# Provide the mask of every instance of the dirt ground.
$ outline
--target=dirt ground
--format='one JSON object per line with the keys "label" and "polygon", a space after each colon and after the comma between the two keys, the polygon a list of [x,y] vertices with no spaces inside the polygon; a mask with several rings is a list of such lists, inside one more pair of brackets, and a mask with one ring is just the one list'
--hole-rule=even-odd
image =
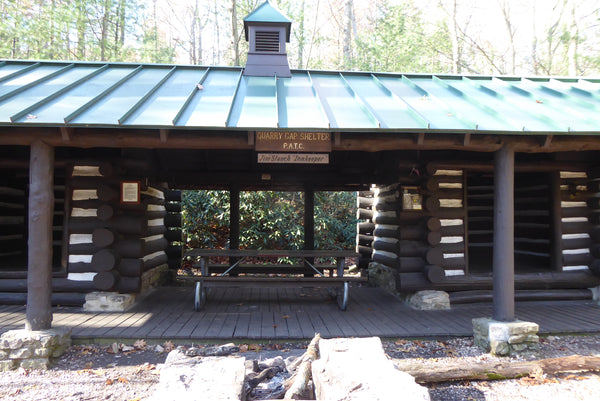
{"label": "dirt ground", "polygon": [[[110,346],[88,345],[74,345],[47,371],[27,371],[23,369],[11,372],[0,373],[0,400],[59,400],[72,401],[95,400],[117,400],[130,401],[146,399],[151,396],[159,379],[160,369],[168,353],[175,345],[169,342],[161,344],[147,344],[142,339],[132,344],[114,344]],[[596,400],[600,391],[600,375],[596,373],[566,373],[558,375],[498,381],[442,383],[427,385],[433,401],[483,400]],[[384,347],[391,360],[410,358],[425,363],[442,364],[461,359],[467,364],[471,361],[491,360],[495,358],[474,346],[471,338],[454,338],[450,339],[404,340],[383,340]],[[529,360],[572,355],[600,355],[600,335],[584,336],[553,336],[542,338],[539,352],[509,357],[509,360]],[[306,341],[291,343],[258,344],[248,343],[238,344],[241,350],[233,355],[249,359],[267,359],[279,355],[285,357],[302,355],[307,345]]]}

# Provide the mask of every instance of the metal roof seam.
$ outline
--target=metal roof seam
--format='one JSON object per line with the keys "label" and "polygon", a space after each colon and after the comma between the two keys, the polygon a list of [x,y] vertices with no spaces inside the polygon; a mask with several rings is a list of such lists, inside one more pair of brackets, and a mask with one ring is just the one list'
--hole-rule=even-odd
{"label": "metal roof seam", "polygon": [[233,109],[238,93],[241,83],[243,75],[243,70],[241,70],[237,80],[237,82],[232,98],[232,100],[228,108],[228,110],[225,122],[225,127],[229,127],[230,125],[229,124]]}
{"label": "metal roof seam", "polygon": [[[522,96],[526,97],[535,101],[539,105],[543,104],[543,102],[540,102],[531,92],[519,87],[508,81],[497,78],[492,78],[492,81],[500,82],[504,85],[511,88],[511,89]],[[557,122],[556,120],[541,112],[529,109],[530,114],[535,114],[537,119],[547,123],[552,126],[562,131],[565,130],[566,126]],[[522,80],[518,81],[522,83]]]}
{"label": "metal roof seam", "polygon": [[404,104],[412,115],[422,122],[421,123],[429,129],[430,123],[427,118],[420,113],[411,105],[407,102],[401,97],[397,95],[389,88],[374,74],[370,74],[372,78],[374,78],[375,82],[391,97],[398,100]]}
{"label": "metal roof seam", "polygon": [[314,93],[316,94],[317,99],[318,99],[327,120],[329,129],[333,127],[338,128],[336,120],[329,106],[324,103],[322,94],[320,92],[320,88],[318,83],[312,79],[312,76],[308,70],[307,72],[308,76],[312,85]]}
{"label": "metal roof seam", "polygon": [[365,101],[356,91],[352,86],[346,79],[342,73],[340,73],[340,77],[342,81],[353,97],[358,103],[360,108],[364,110],[367,114],[370,120],[371,120],[376,124],[378,128],[388,128],[387,124],[382,124],[382,120],[376,111],[371,108]]}
{"label": "metal roof seam", "polygon": [[197,93],[199,89],[198,85],[202,85],[210,71],[211,71],[211,67],[208,67],[204,72],[197,85],[192,88],[186,99],[175,115],[172,120],[172,125],[177,126],[179,120]]}
{"label": "metal roof seam", "polygon": [[[441,102],[449,111],[453,115],[460,120],[476,129],[478,124],[465,116],[461,112],[454,107],[435,96],[434,97],[437,102]],[[453,93],[457,94],[461,97],[467,99],[466,94],[443,80],[436,75],[432,75],[432,82],[436,83],[444,87]]]}
{"label": "metal roof seam", "polygon": [[74,64],[70,64],[60,69],[50,73],[40,78],[29,83],[19,87],[1,96],[0,97],[0,102],[2,102],[9,98],[13,96],[21,93],[35,86],[55,77],[63,73],[64,72],[69,70],[74,67]]}
{"label": "metal roof seam", "polygon": [[171,77],[176,70],[177,67],[173,66],[175,67],[171,68],[159,82],[147,91],[138,101],[117,120],[119,125],[121,125],[134,113],[140,108],[143,103],[145,103],[148,98],[153,94]]}
{"label": "metal roof seam", "polygon": [[[38,62],[32,64],[0,78],[0,83],[13,79],[19,76],[40,66],[42,64]],[[2,62],[5,63],[7,62]]]}
{"label": "metal roof seam", "polygon": [[[488,95],[498,99],[504,101],[506,100],[505,96],[498,92],[479,83],[479,80],[475,80],[467,77],[463,77],[464,81],[469,83],[480,91],[488,94]],[[509,116],[505,115],[501,115],[498,113],[499,117],[500,117],[516,129],[521,131],[525,131],[526,127],[522,125],[521,121],[517,121]]]}
{"label": "metal roof seam", "polygon": [[41,100],[31,105],[10,117],[11,121],[14,122],[20,119],[34,110],[48,103],[62,95],[65,94],[80,84],[99,74],[107,69],[109,65],[104,65],[96,70],[76,80]]}
{"label": "metal roof seam", "polygon": [[140,65],[124,77],[119,80],[108,88],[76,110],[64,118],[65,123],[68,124],[95,104],[101,100],[120,86],[129,79],[141,71],[144,66]]}
{"label": "metal roof seam", "polygon": [[281,128],[280,123],[280,109],[279,105],[278,78],[276,72],[274,76],[275,84],[274,86],[275,90],[275,103],[274,101],[275,107],[275,114],[277,119],[276,126],[277,128]]}

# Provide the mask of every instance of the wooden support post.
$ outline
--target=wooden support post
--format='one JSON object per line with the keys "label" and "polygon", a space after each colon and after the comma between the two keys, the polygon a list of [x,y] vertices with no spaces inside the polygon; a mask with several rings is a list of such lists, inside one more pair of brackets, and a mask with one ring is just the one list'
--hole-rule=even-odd
{"label": "wooden support post", "polygon": [[[314,191],[311,187],[306,187],[304,193],[304,250],[313,250],[314,248]],[[312,264],[314,263],[314,258],[308,258],[308,262]],[[305,265],[307,268],[308,266],[306,263]],[[307,276],[312,276],[310,275],[304,275]]]}
{"label": "wooden support post", "polygon": [[551,230],[550,257],[551,269],[559,272],[563,270],[563,258],[562,221],[561,191],[560,186],[560,172],[556,171],[551,173],[551,193],[550,226]]}
{"label": "wooden support post", "polygon": [[493,319],[500,321],[514,321],[515,316],[514,307],[514,150],[506,145],[495,153],[494,188],[494,235],[493,258]]}
{"label": "wooden support post", "polygon": [[[230,189],[230,231],[229,235],[230,249],[239,249],[240,243],[240,191],[238,185],[233,185]],[[233,264],[238,260],[235,258],[230,258],[229,262],[231,266]]]}
{"label": "wooden support post", "polygon": [[27,294],[26,319],[25,328],[33,331],[50,329],[52,320],[51,298],[52,292],[52,247],[53,243],[52,230],[54,203],[53,177],[54,173],[54,148],[37,139],[30,147],[29,214]]}
{"label": "wooden support post", "polygon": [[306,188],[304,194],[305,194],[304,217],[304,250],[314,250],[314,192],[311,188]]}

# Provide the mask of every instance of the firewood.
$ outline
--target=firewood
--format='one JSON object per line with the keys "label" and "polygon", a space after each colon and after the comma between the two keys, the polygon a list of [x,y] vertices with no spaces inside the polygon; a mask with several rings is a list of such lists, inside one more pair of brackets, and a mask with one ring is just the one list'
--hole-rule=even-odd
{"label": "firewood", "polygon": [[395,362],[398,369],[412,375],[418,383],[425,383],[468,380],[502,380],[527,376],[534,372],[542,372],[546,374],[553,374],[565,372],[596,371],[600,370],[600,355],[590,356],[573,355],[573,356],[545,359],[534,361],[517,362],[513,360],[481,362],[462,362],[446,363],[439,365],[406,359]]}
{"label": "firewood", "polygon": [[316,333],[314,337],[311,341],[304,355],[289,366],[287,370],[291,371],[298,367],[296,373],[285,382],[284,386],[287,390],[284,399],[302,399],[308,388],[308,386],[312,376],[311,371],[312,362],[318,358],[318,344],[321,338],[319,333]]}

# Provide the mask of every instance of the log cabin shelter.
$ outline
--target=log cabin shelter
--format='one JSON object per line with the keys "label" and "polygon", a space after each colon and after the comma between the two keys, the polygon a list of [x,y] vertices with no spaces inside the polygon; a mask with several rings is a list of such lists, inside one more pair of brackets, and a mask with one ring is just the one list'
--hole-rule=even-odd
{"label": "log cabin shelter", "polygon": [[[118,63],[0,60],[0,302],[27,302],[32,327],[46,326],[51,303],[82,305],[88,292],[139,293],[166,266],[177,268],[181,261],[181,222],[180,189],[270,190],[303,191],[310,196],[315,191],[358,191],[357,249],[360,268],[386,269],[401,294],[431,289],[448,291],[456,303],[493,297],[495,318],[513,320],[515,298],[592,297],[589,289],[600,285],[600,79],[583,78],[483,76],[302,70],[289,69],[285,47],[291,24],[265,4],[244,22],[250,46],[249,67],[230,67]],[[315,240],[307,229],[307,248]]]}

